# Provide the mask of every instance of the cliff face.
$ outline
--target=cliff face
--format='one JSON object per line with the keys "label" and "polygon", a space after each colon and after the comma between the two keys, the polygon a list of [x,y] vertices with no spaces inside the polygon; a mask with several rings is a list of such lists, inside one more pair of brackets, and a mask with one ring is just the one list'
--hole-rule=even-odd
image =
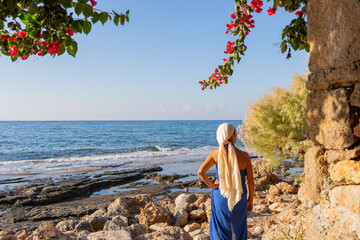
{"label": "cliff face", "polygon": [[308,212],[306,219],[307,239],[360,239],[360,126],[359,122],[360,118],[360,0],[350,0],[336,1],[330,0],[308,0],[308,39],[311,47],[310,52],[309,68],[310,72],[307,88],[311,91],[307,99],[307,136],[313,143],[313,147],[305,155],[305,183],[304,188],[307,195],[314,203],[314,207]]}

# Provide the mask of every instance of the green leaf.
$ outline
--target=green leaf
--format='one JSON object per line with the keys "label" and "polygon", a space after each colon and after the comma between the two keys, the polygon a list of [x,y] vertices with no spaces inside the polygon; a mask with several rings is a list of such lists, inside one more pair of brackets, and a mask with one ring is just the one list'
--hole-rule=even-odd
{"label": "green leaf", "polygon": [[119,20],[120,20],[118,15],[116,15],[113,20],[115,25],[118,26],[119,22]]}
{"label": "green leaf", "polygon": [[65,50],[65,46],[63,44],[60,49],[60,51],[58,55],[60,56],[60,55],[64,54]]}
{"label": "green leaf", "polygon": [[32,3],[29,5],[29,13],[32,14],[36,14],[38,10],[38,6],[37,8],[36,4]]}
{"label": "green leaf", "polygon": [[83,30],[86,35],[91,31],[91,27],[92,27],[91,23],[89,21],[85,21],[84,23]]}
{"label": "green leaf", "polygon": [[84,8],[84,4],[79,2],[78,2],[75,7],[75,12],[78,16],[83,12]]}
{"label": "green leaf", "polygon": [[62,0],[61,3],[65,8],[71,8],[71,5],[72,1],[70,0]]}
{"label": "green leaf", "polygon": [[4,22],[0,20],[0,29],[3,29],[4,27]]}
{"label": "green leaf", "polygon": [[100,16],[99,13],[95,12],[93,13],[95,14],[93,14],[91,19],[94,24],[100,20]]}
{"label": "green leaf", "polygon": [[73,41],[71,45],[69,46],[68,46],[67,50],[68,54],[74,57],[75,57],[78,49],[77,42]]}
{"label": "green leaf", "polygon": [[125,15],[122,14],[120,17],[120,24],[123,25],[124,25],[125,21]]}
{"label": "green leaf", "polygon": [[127,10],[126,13],[126,15],[129,15],[130,11],[131,10]]}
{"label": "green leaf", "polygon": [[100,15],[100,20],[103,25],[108,19],[108,14],[105,12],[101,12]]}
{"label": "green leaf", "polygon": [[93,7],[90,5],[86,4],[84,5],[84,9],[83,13],[86,18],[91,16],[93,13]]}

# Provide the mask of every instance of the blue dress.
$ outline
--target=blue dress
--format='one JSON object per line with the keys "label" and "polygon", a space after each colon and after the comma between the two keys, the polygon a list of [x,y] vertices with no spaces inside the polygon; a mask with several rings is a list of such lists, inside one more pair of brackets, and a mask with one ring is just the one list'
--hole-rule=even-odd
{"label": "blue dress", "polygon": [[[241,199],[234,207],[232,212],[229,211],[228,206],[228,200],[222,196],[219,189],[212,190],[211,197],[211,217],[210,222],[209,235],[212,240],[243,240],[247,239],[247,191],[245,181],[246,173],[246,169],[242,169],[244,170],[240,170],[243,191]],[[218,174],[218,170],[216,167],[216,176],[219,180]]]}

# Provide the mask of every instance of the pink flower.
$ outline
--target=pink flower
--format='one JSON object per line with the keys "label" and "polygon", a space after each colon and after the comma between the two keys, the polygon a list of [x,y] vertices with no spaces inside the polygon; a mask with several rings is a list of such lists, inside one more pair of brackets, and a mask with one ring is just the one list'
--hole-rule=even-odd
{"label": "pink flower", "polygon": [[25,38],[26,36],[26,32],[25,31],[21,31],[17,34],[19,38]]}
{"label": "pink flower", "polygon": [[40,49],[37,53],[38,56],[43,56],[43,49]]}
{"label": "pink flower", "polygon": [[17,45],[13,45],[11,49],[8,51],[11,55],[11,56],[15,56],[18,52],[18,50],[16,46]]}
{"label": "pink flower", "polygon": [[297,16],[298,16],[302,13],[304,13],[302,11],[298,11],[294,14]]}
{"label": "pink flower", "polygon": [[274,15],[275,14],[277,9],[275,8],[276,9],[269,8],[267,11],[270,16]]}
{"label": "pink flower", "polygon": [[4,42],[5,41],[9,38],[10,38],[10,35],[6,34],[7,35],[2,35],[1,38]]}
{"label": "pink flower", "polygon": [[72,28],[67,28],[67,33],[69,36],[73,36],[74,34],[72,30],[70,29]]}
{"label": "pink flower", "polygon": [[27,56],[23,56],[25,55],[21,56],[21,58],[22,60],[26,60],[27,58]]}
{"label": "pink flower", "polygon": [[59,45],[57,45],[57,41],[53,41],[53,42],[49,44],[48,48],[48,52],[50,53],[59,54],[60,52],[61,44]]}
{"label": "pink flower", "polygon": [[235,13],[232,13],[231,16],[232,19],[236,19],[237,18]]}
{"label": "pink flower", "polygon": [[97,2],[93,0],[90,0],[92,7],[96,6],[97,4]]}

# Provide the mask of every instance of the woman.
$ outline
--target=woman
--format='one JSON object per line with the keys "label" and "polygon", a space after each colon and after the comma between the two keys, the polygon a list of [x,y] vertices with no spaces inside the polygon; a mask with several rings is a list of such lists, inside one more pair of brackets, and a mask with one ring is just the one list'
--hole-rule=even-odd
{"label": "woman", "polygon": [[[238,149],[233,145],[237,139],[236,129],[232,124],[224,123],[218,127],[217,134],[217,140],[220,146],[219,148],[211,152],[199,169],[198,173],[201,179],[212,189],[211,200],[211,215],[209,235],[212,240],[224,240],[233,239],[240,240],[247,239],[247,212],[250,212],[253,208],[254,184],[252,167],[249,155],[245,152]],[[216,164],[216,175],[217,179],[214,183],[208,178],[206,174],[209,168]],[[247,190],[245,182],[245,176],[247,176],[249,195],[247,200]]]}

